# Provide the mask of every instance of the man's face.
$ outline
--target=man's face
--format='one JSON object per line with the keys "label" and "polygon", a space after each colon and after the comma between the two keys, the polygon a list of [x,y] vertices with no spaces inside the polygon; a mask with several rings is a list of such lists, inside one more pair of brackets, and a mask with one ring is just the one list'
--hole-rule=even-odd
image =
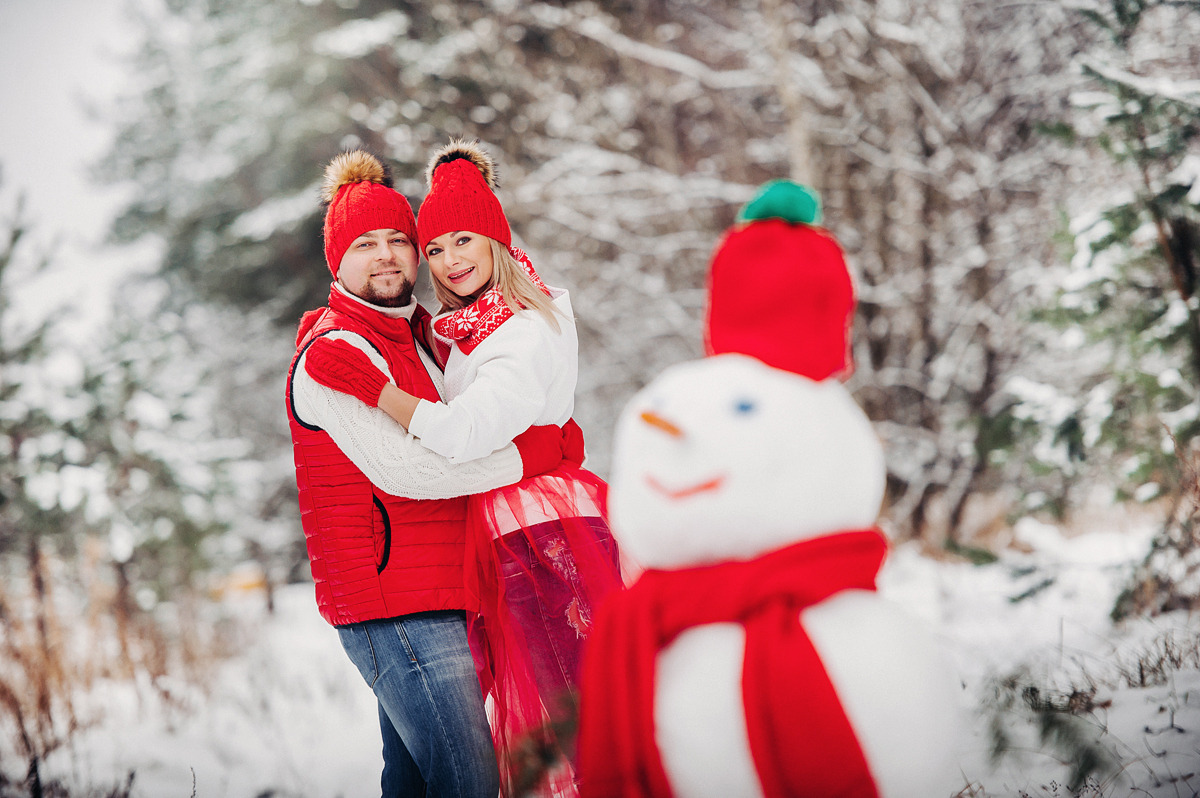
{"label": "man's face", "polygon": [[337,279],[348,292],[372,304],[384,307],[403,307],[409,303],[416,277],[419,260],[415,247],[406,234],[394,229],[376,229],[362,234],[353,241],[343,256],[339,266]]}

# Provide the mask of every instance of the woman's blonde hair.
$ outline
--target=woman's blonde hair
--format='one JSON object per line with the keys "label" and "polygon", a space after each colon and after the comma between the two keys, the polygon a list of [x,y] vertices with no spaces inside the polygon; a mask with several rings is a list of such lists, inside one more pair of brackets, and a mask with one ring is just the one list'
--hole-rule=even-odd
{"label": "woman's blonde hair", "polygon": [[[555,316],[560,312],[554,305],[550,297],[535,284],[507,247],[494,239],[484,236],[489,241],[493,260],[492,280],[479,293],[492,287],[498,287],[505,304],[515,313],[523,309],[537,310],[556,333],[561,329]],[[477,298],[478,294],[461,298],[434,278],[433,283],[435,295],[441,304],[441,313],[466,307]]]}

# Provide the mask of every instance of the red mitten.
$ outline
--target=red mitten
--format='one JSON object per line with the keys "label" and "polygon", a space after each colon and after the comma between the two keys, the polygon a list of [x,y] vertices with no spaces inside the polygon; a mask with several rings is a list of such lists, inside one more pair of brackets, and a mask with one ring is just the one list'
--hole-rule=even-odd
{"label": "red mitten", "polygon": [[521,457],[523,468],[522,478],[527,478],[555,469],[563,461],[563,431],[556,425],[532,426],[513,439]]}
{"label": "red mitten", "polygon": [[305,371],[319,383],[340,392],[354,396],[370,406],[376,407],[381,392],[388,381],[386,376],[374,365],[363,351],[342,340],[321,337],[307,348],[305,358]]}
{"label": "red mitten", "polygon": [[583,433],[578,424],[571,417],[562,427],[563,460],[577,466],[581,466],[585,457],[585,445]]}

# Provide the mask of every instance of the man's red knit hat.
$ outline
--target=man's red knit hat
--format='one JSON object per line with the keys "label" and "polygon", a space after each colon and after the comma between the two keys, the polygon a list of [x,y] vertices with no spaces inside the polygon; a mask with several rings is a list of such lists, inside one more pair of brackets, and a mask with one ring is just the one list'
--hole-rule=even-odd
{"label": "man's red knit hat", "polygon": [[390,175],[379,159],[361,149],[339,154],[326,166],[322,197],[327,206],[324,223],[325,260],[336,279],[341,259],[355,238],[369,231],[379,229],[394,229],[405,233],[416,247],[416,224],[412,210],[406,198],[393,189]]}
{"label": "man's red knit hat", "polygon": [[495,166],[489,155],[475,142],[455,139],[433,156],[427,170],[428,194],[419,208],[417,226],[422,253],[430,241],[448,232],[465,231],[489,237],[509,247],[512,239],[508,222],[494,190],[497,184]]}
{"label": "man's red knit hat", "polygon": [[774,181],[765,185],[754,199],[743,208],[734,227],[727,232],[714,253],[709,278],[709,292],[705,326],[705,347],[708,354],[740,353],[752,356],[769,365],[820,381],[835,375],[845,378],[853,368],[850,353],[850,327],[856,302],[851,278],[840,246],[826,230],[819,228],[820,206],[816,193],[791,181]]}

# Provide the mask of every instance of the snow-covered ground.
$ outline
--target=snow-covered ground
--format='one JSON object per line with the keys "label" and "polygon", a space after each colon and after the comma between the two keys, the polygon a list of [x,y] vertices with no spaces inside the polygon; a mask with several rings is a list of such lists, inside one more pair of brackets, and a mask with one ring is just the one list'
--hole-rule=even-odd
{"label": "snow-covered ground", "polygon": [[[1068,538],[1057,528],[1025,518],[1014,530],[1014,543],[994,565],[978,566],[960,562],[940,562],[921,556],[913,546],[894,550],[881,578],[881,592],[927,620],[940,636],[964,684],[963,703],[973,721],[972,735],[960,751],[967,796],[1066,796],[1069,773],[1052,745],[1042,745],[1031,712],[1000,712],[998,718],[1013,736],[1013,752],[994,767],[990,766],[988,725],[997,714],[981,711],[981,705],[996,692],[998,681],[1019,673],[1019,684],[1038,686],[1041,697],[1063,705],[1074,690],[1095,708],[1076,723],[1083,737],[1098,741],[1115,756],[1115,768],[1086,783],[1082,796],[1186,798],[1200,794],[1200,671],[1196,670],[1200,626],[1184,612],[1113,626],[1109,614],[1134,565],[1143,558],[1158,523],[1150,519],[1120,531],[1097,531]],[[1154,672],[1157,661],[1174,658],[1187,662],[1184,669],[1167,673],[1165,683],[1137,689],[1126,686],[1140,671]]]}
{"label": "snow-covered ground", "polygon": [[[1181,613],[1114,629],[1107,616],[1119,589],[1145,551],[1154,526],[1070,536],[1051,526],[1024,520],[998,562],[981,566],[926,558],[912,545],[900,545],[892,554],[881,578],[881,592],[932,624],[963,680],[963,704],[974,723],[961,748],[964,796],[1067,796],[1067,768],[1041,743],[1028,715],[1017,710],[1000,714],[1022,755],[1005,758],[996,768],[989,763],[988,714],[979,710],[984,698],[995,693],[995,678],[1023,669],[1047,697],[1095,687],[1092,713],[1083,716],[1077,727],[1113,751],[1121,768],[1085,786],[1083,796],[1195,796],[1200,790],[1200,675],[1193,664],[1169,674],[1166,683],[1136,690],[1126,686],[1121,673],[1137,673],[1137,660],[1148,652],[1194,650],[1200,629]],[[381,763],[373,697],[341,651],[335,633],[318,617],[309,586],[297,585],[280,590],[274,616],[261,612],[261,598],[242,599],[236,613],[248,627],[241,654],[218,665],[207,691],[179,684],[169,705],[147,684],[110,683],[93,692],[87,703],[100,720],[47,762],[43,773],[72,785],[111,788],[136,770],[133,794],[141,797],[364,796],[376,794]]]}

